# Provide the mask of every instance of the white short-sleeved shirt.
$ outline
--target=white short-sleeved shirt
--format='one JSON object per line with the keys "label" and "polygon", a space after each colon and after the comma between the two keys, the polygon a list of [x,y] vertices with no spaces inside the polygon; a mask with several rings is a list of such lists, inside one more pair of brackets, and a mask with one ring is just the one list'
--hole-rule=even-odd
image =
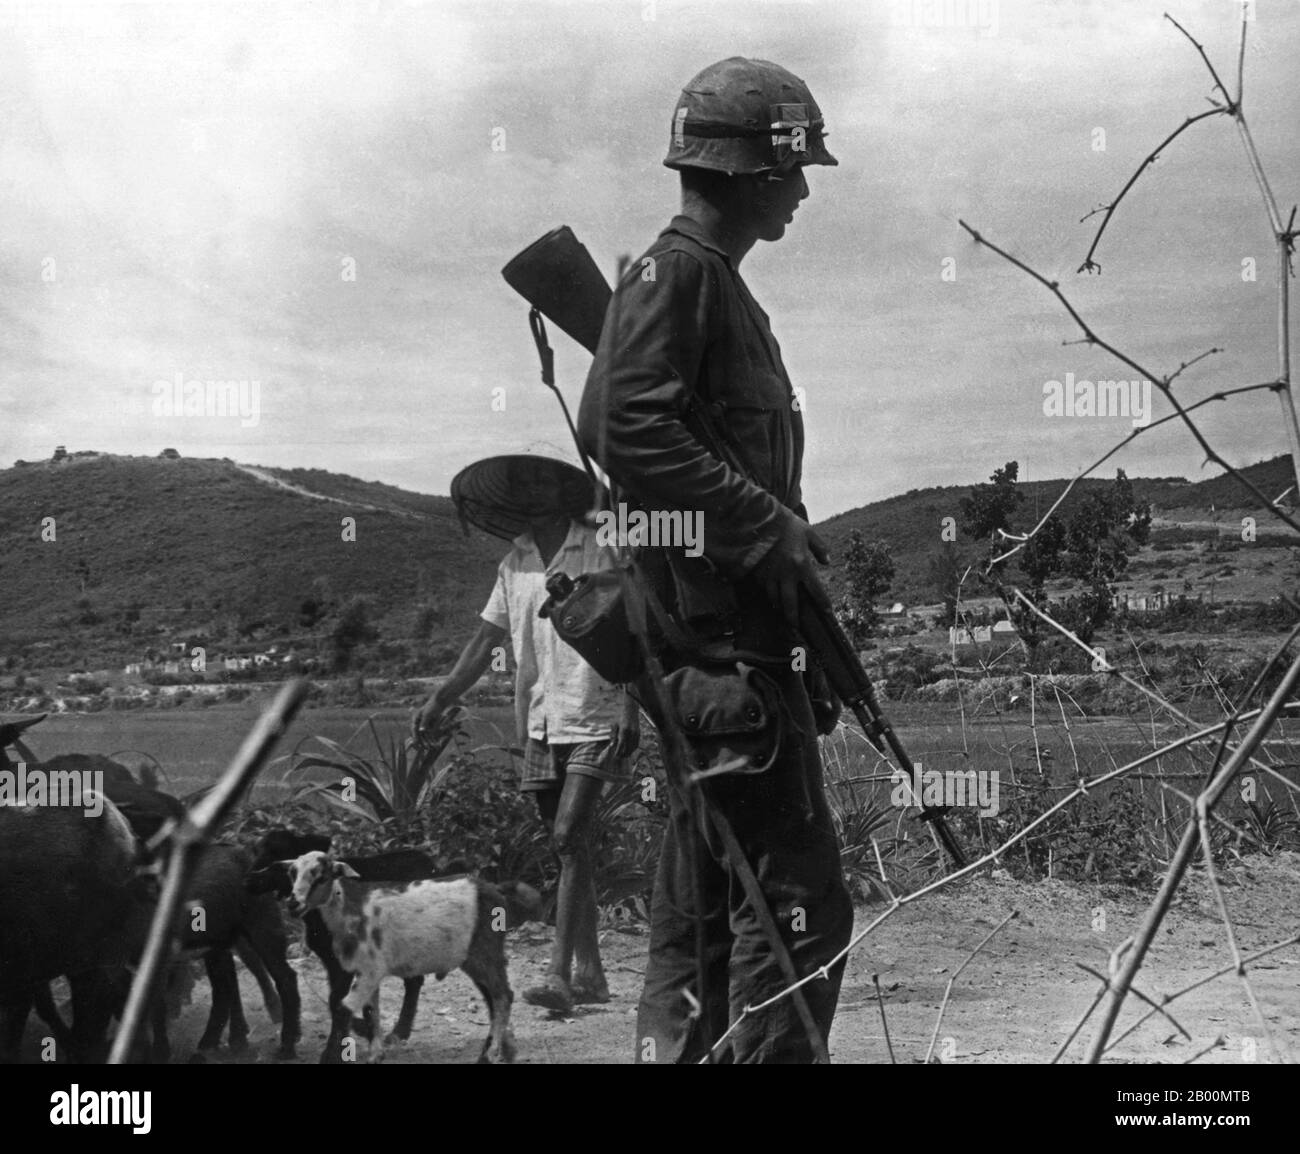
{"label": "white short-sleeved shirt", "polygon": [[623,691],[602,679],[555,631],[549,620],[539,619],[538,612],[547,597],[545,585],[549,573],[562,572],[572,576],[614,567],[610,550],[596,543],[596,530],[576,521],[548,567],[544,566],[530,530],[516,538],[498,568],[497,580],[481,618],[509,632],[517,669],[515,689],[516,726],[519,740],[529,737],[553,743],[572,743],[610,739],[612,727],[622,719]]}

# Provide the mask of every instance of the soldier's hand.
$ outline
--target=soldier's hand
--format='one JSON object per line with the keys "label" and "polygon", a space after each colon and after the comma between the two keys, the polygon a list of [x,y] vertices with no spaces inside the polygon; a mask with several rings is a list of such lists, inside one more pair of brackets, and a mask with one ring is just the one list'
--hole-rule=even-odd
{"label": "soldier's hand", "polygon": [[829,607],[829,600],[817,572],[817,565],[829,562],[829,553],[824,543],[808,523],[797,517],[791,516],[784,520],[779,539],[753,570],[753,575],[772,603],[793,627],[799,624],[799,595],[802,587],[818,604]]}

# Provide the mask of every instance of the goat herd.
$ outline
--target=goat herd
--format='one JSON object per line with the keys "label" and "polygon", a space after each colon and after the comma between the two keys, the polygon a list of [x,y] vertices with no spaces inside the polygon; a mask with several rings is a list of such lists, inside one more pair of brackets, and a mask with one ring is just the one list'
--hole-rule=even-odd
{"label": "goat herd", "polygon": [[[273,829],[253,851],[218,843],[203,849],[175,922],[169,967],[131,1056],[138,1061],[169,1061],[168,1008],[187,978],[190,960],[202,956],[211,988],[211,1010],[197,1050],[217,1048],[227,1031],[230,1049],[246,1048],[248,1035],[234,963],[236,954],[255,976],[272,1020],[280,1024],[279,1058],[294,1058],[301,1035],[301,1002],[296,972],[289,963],[281,900],[303,920],[306,942],[328,975],[331,1030],[320,1061],[337,1062],[351,1055],[351,1032],[368,1040],[370,1061],[382,1058],[383,1038],[378,1015],[378,987],[389,974],[405,979],[404,1001],[392,1036],[405,1041],[411,1032],[424,975],[461,969],[472,979],[490,1008],[490,1030],[478,1060],[511,1062],[516,1051],[509,1021],[511,1003],[504,930],[541,912],[537,892],[517,882],[496,886],[465,874],[438,877],[429,855],[410,849],[361,858],[334,859],[326,837]],[[149,843],[163,826],[184,816],[182,803],[112,759],[71,753],[39,764],[48,778],[57,773],[100,774],[102,796],[91,806],[0,805],[0,1061],[18,1061],[29,1013],[34,1009],[48,1027],[40,1056],[87,1063],[105,1059],[111,1022],[122,1011],[158,900],[157,868]],[[50,982],[65,976],[71,991],[72,1025],[65,1024],[51,994]]]}

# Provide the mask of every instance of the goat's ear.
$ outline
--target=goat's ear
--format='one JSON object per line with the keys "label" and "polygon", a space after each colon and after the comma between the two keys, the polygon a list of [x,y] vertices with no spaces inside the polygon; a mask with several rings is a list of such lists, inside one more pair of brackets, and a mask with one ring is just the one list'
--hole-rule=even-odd
{"label": "goat's ear", "polygon": [[337,877],[359,879],[360,875],[350,866],[344,862],[334,862],[334,875]]}

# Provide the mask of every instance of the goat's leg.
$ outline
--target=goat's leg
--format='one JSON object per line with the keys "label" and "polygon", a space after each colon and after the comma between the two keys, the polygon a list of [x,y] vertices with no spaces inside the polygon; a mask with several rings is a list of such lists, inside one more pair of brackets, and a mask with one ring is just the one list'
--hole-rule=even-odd
{"label": "goat's leg", "polygon": [[241,994],[233,954],[226,950],[226,956],[228,967],[229,1015],[229,1027],[228,1046],[231,1051],[242,1052],[247,1049],[250,1029],[243,1010]]}
{"label": "goat's leg", "polygon": [[277,1057],[283,1059],[296,1058],[295,1047],[301,1036],[301,1000],[296,973],[287,961],[287,940],[277,908],[272,904],[270,911],[274,916],[249,918],[241,934],[241,940],[246,939],[250,955],[256,956],[269,973],[274,982],[283,1011],[281,1022],[281,1039]]}
{"label": "goat's leg", "polygon": [[[486,958],[473,950],[462,966],[463,971],[472,979],[487,1003],[490,1017],[490,1029],[479,1056],[479,1063],[513,1063],[516,1055],[516,1047],[509,1021],[513,995],[508,982],[504,953],[499,957]],[[499,940],[495,945],[500,949]]]}
{"label": "goat's leg", "polygon": [[361,1017],[364,1031],[369,1042],[368,1061],[373,1063],[382,1060],[382,1035],[379,1017],[379,993],[382,977],[371,974],[364,975],[358,974],[348,995],[343,999],[341,1010],[352,1017],[351,1027],[355,1030],[357,1017]]}
{"label": "goat's leg", "polygon": [[384,1055],[384,1036],[381,1025],[379,1002],[379,988],[377,984],[366,1008],[366,1014],[370,1022],[371,1039],[369,1048],[368,1059],[369,1064],[377,1064],[383,1061]]}
{"label": "goat's leg", "polygon": [[54,1039],[57,1053],[67,1054],[71,1044],[71,1032],[54,1003],[51,987],[47,981],[34,984],[32,991],[32,1004],[37,1014],[49,1028],[50,1036]]}
{"label": "goat's leg", "polygon": [[342,1009],[342,1001],[350,986],[352,975],[345,970],[334,953],[332,937],[318,910],[310,910],[303,919],[306,944],[319,959],[326,973],[329,987],[330,1032],[320,1059],[321,1064],[336,1064],[342,1061],[342,1041],[350,1033],[350,1014]]}
{"label": "goat's leg", "polygon": [[404,979],[404,992],[402,1004],[398,1019],[387,1041],[407,1041],[410,1036],[418,1006],[419,997],[424,981],[423,975]]}
{"label": "goat's leg", "polygon": [[267,967],[257,953],[255,944],[242,938],[236,940],[234,947],[237,956],[257,982],[269,1017],[274,1024],[281,1024],[283,1019],[283,1008],[281,999]]}
{"label": "goat's leg", "polygon": [[[20,1057],[22,1040],[27,1020],[31,1011],[34,990],[12,992],[0,1002],[0,1062],[11,1064],[18,1062]],[[69,1048],[71,1044],[71,1035],[69,1034]],[[56,1038],[56,1049],[59,1044]]]}
{"label": "goat's leg", "polygon": [[[233,958],[227,949],[211,949],[203,958],[211,990],[211,1005],[206,1027],[197,1045],[199,1052],[219,1048],[227,1023],[231,1024],[231,1048],[236,1049],[235,1027],[232,1021],[235,1000],[238,996]],[[241,1021],[243,1016],[241,1005],[239,1015]],[[245,1038],[247,1033],[247,1026],[244,1022]]]}
{"label": "goat's leg", "polygon": [[168,1029],[168,1009],[165,995],[160,991],[156,991],[149,1013],[152,1036],[147,1052],[149,1061],[158,1064],[167,1064],[171,1057],[171,1050]]}
{"label": "goat's leg", "polygon": [[115,986],[111,977],[100,970],[93,970],[67,975],[72,992],[73,1022],[71,1033],[71,1061],[78,1063],[102,1064],[107,1057],[107,1029],[116,1007]]}

